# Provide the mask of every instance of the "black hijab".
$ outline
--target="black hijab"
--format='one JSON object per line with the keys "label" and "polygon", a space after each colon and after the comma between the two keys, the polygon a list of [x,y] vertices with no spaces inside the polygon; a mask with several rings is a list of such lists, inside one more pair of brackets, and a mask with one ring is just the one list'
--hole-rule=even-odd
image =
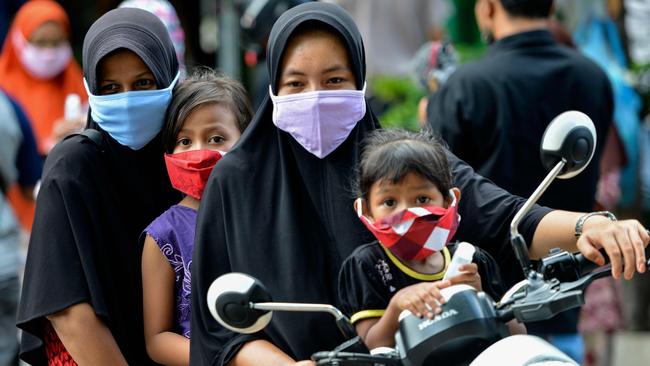
{"label": "black hijab", "polygon": [[[307,151],[288,134],[276,128],[272,121],[273,104],[267,96],[237,147],[224,157],[210,178],[199,211],[192,269],[192,334],[191,357],[193,365],[225,364],[250,336],[238,336],[221,328],[211,316],[206,305],[206,292],[212,281],[220,275],[233,271],[248,273],[263,281],[276,300],[335,303],[338,271],[342,262],[357,246],[371,238],[352,210],[353,198],[348,189],[353,172],[360,155],[360,143],[368,132],[379,126],[369,108],[342,145],[322,160]],[[332,4],[312,2],[290,9],[279,18],[272,29],[268,46],[268,64],[273,86],[277,85],[281,58],[293,31],[306,22],[321,22],[339,34],[348,53],[358,89],[362,89],[365,78],[365,58],[362,40],[354,21],[342,8]],[[342,340],[330,315],[275,313],[273,322],[262,334],[290,355],[302,359],[317,351],[332,348]]]}
{"label": "black hijab", "polygon": [[[370,131],[380,127],[369,108],[342,145],[321,161],[303,148],[287,133],[276,128],[272,121],[272,103],[267,96],[237,146],[221,160],[214,170],[204,194],[199,212],[192,268],[192,322],[191,361],[193,365],[226,365],[245,342],[259,338],[268,340],[296,359],[307,359],[313,352],[332,349],[343,340],[330,315],[305,313],[275,313],[273,321],[265,330],[253,335],[239,335],[224,329],[212,318],[206,303],[206,293],[213,280],[227,272],[243,272],[260,279],[270,291],[275,301],[305,302],[338,304],[337,282],[340,264],[356,247],[375,240],[361,223],[352,207],[354,198],[348,187],[360,157],[361,141]],[[509,194],[477,174],[465,163],[448,153],[455,185],[461,189],[463,196],[458,207],[463,219],[454,238],[479,245],[503,263],[521,273],[508,242],[510,221],[525,201]],[[269,42],[268,63],[272,86],[276,89],[279,76],[279,67],[288,40],[299,26],[307,27],[306,22],[319,22],[331,28],[339,35],[347,49],[357,88],[361,89],[365,76],[365,59],[362,39],[353,21],[347,13],[335,4],[312,2],[295,7],[284,13],[274,25]],[[539,222],[549,209],[536,207],[522,221],[520,231],[529,244]]]}
{"label": "black hijab", "polygon": [[[171,186],[165,169],[160,138],[156,138],[143,148],[135,151],[118,143],[102,130],[89,118],[88,125],[102,132],[103,142],[98,146],[86,137],[77,135],[67,139],[55,147],[46,160],[41,188],[37,200],[36,213],[28,251],[24,283],[17,324],[22,329],[21,358],[32,364],[46,364],[43,342],[44,328],[47,324],[46,316],[82,302],[88,302],[108,327],[129,364],[150,364],[144,346],[140,265],[141,248],[138,244],[138,236],[150,222],[180,198]],[[160,88],[168,86],[179,70],[172,43],[163,24],[154,15],[140,9],[120,8],[107,13],[92,25],[84,41],[84,73],[91,89],[97,90],[97,65],[103,57],[120,48],[126,48],[140,56],[152,72]]]}

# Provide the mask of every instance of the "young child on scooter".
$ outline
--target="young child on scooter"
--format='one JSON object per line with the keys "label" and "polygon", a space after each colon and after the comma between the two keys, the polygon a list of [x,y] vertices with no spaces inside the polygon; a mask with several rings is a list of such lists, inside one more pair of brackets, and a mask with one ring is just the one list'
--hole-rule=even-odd
{"label": "young child on scooter", "polygon": [[461,193],[453,184],[445,148],[440,141],[425,132],[415,133],[393,129],[381,129],[373,132],[365,141],[355,185],[357,196],[354,207],[365,226],[373,233],[377,240],[359,247],[344,261],[339,277],[339,294],[344,312],[350,315],[357,332],[369,349],[394,346],[394,336],[398,328],[398,316],[405,309],[417,316],[432,318],[441,310],[439,304],[445,303],[440,290],[453,284],[466,284],[486,293],[496,300],[500,299],[504,292],[498,266],[494,259],[483,250],[476,247],[472,263],[459,266],[459,274],[447,280],[443,279],[451,258],[458,247],[457,243],[451,243],[460,219],[457,211]]}
{"label": "young child on scooter", "polygon": [[162,137],[165,150],[165,161],[172,186],[185,195],[179,203],[171,207],[151,223],[144,231],[145,236],[142,260],[142,272],[145,338],[147,351],[152,360],[160,364],[189,365],[190,329],[190,272],[197,214],[203,191],[213,167],[236,143],[252,118],[252,112],[246,92],[240,83],[206,68],[198,70],[174,90]]}

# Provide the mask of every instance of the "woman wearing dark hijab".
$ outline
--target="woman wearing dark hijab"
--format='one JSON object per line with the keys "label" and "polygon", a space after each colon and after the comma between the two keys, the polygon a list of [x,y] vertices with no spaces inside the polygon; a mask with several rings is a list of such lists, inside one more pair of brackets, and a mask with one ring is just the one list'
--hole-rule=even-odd
{"label": "woman wearing dark hijab", "polygon": [[[331,349],[344,340],[329,315],[304,313],[276,313],[272,322],[263,331],[250,335],[236,334],[220,326],[212,317],[206,303],[206,293],[213,280],[224,273],[241,272],[253,275],[264,283],[276,301],[294,301],[337,304],[337,276],[342,261],[358,246],[373,240],[353,211],[353,197],[348,193],[349,181],[360,156],[360,143],[368,132],[379,127],[363,96],[365,87],[365,64],[363,43],[353,20],[339,6],[323,3],[307,3],[287,11],[278,20],[271,31],[268,48],[268,68],[272,83],[270,92],[235,149],[222,159],[210,178],[199,213],[192,269],[192,322],[191,361],[193,365],[278,365],[308,358],[313,352]],[[462,220],[455,238],[478,244],[504,264],[516,265],[508,241],[509,223],[523,202],[474,173],[468,166],[449,153],[455,185],[461,189],[463,196],[459,209]],[[520,228],[535,258],[544,255],[552,245],[575,250],[574,225],[580,214],[535,207],[524,219]],[[633,227],[646,243],[649,238],[637,221],[606,225],[597,217],[586,222],[579,248],[594,259],[593,246],[605,243],[604,227],[622,240]],[[626,241],[626,248],[642,249],[643,244]]]}
{"label": "woman wearing dark hijab", "polygon": [[151,364],[146,354],[143,333],[140,264],[141,248],[138,244],[138,237],[147,224],[179,198],[171,187],[165,170],[159,134],[172,89],[178,77],[178,64],[172,43],[164,26],[154,15],[139,9],[124,8],[108,12],[91,26],[84,41],[83,56],[84,75],[90,97],[90,114],[87,126],[100,132],[94,139],[80,134],[67,139],[53,149],[46,162],[27,259],[24,284],[17,324],[23,330],[21,356],[28,363],[36,365],[74,360],[80,364],[100,365]]}

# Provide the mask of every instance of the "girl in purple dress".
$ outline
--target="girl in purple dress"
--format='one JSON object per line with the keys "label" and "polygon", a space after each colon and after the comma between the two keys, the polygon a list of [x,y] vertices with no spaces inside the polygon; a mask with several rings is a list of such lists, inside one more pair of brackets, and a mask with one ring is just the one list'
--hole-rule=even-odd
{"label": "girl in purple dress", "polygon": [[163,131],[163,140],[167,170],[173,187],[185,194],[184,198],[153,221],[144,231],[144,246],[142,258],[142,271],[145,337],[147,351],[152,360],[161,364],[189,365],[190,315],[190,271],[197,213],[204,188],[212,169],[221,157],[230,150],[240,137],[252,117],[251,107],[243,87],[236,81],[217,74],[210,70],[201,69],[176,88],[167,116],[166,125]]}

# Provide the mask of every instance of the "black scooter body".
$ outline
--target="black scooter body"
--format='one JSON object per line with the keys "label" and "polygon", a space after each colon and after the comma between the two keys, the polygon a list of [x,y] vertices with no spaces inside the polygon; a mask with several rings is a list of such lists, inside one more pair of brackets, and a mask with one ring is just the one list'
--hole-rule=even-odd
{"label": "black scooter body", "polygon": [[396,345],[402,357],[402,361],[405,366],[446,365],[467,365],[479,354],[492,344],[509,335],[506,325],[499,320],[494,308],[494,303],[488,294],[467,289],[454,294],[442,307],[442,312],[433,319],[425,318],[421,319],[409,314],[400,320],[399,330],[396,336]]}

